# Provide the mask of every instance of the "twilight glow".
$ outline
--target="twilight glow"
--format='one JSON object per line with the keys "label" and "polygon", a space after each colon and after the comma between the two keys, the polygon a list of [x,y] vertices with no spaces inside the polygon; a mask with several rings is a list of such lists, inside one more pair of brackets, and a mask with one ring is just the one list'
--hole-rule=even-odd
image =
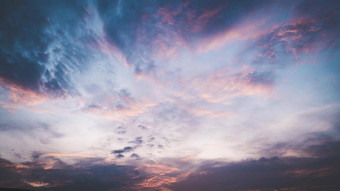
{"label": "twilight glow", "polygon": [[293,1],[270,0],[183,0],[154,1],[140,0],[62,0],[54,1],[32,0],[1,0],[0,5],[0,188],[14,188],[49,191],[100,190],[190,191],[261,190],[340,190],[340,184],[337,179],[340,175],[340,1],[299,0]]}

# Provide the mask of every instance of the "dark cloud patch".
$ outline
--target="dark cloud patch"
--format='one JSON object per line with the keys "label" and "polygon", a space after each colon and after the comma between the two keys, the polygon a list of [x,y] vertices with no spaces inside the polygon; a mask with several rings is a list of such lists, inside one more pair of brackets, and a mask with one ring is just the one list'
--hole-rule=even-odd
{"label": "dark cloud patch", "polygon": [[126,157],[122,154],[126,153],[131,152],[135,149],[133,148],[129,146],[127,147],[122,148],[124,149],[114,150],[110,153],[115,154],[116,158],[122,158]]}
{"label": "dark cloud patch", "polygon": [[[320,145],[317,147],[311,147],[306,150],[313,153],[316,157],[306,157],[302,158],[288,157],[275,157],[267,158],[263,157],[257,160],[248,160],[237,162],[229,163],[214,161],[209,161],[203,162],[201,166],[196,172],[192,173],[185,179],[178,182],[165,185],[161,185],[173,190],[193,190],[197,191],[204,190],[218,191],[223,190],[235,190],[239,191],[254,190],[290,190],[313,191],[326,190],[335,191],[340,188],[340,184],[337,179],[340,175],[340,169],[339,141],[332,141]],[[98,165],[99,160],[95,160],[93,164],[90,162],[83,162],[73,165],[68,165],[59,160],[52,157],[45,157],[31,162],[20,163],[24,168],[0,158],[0,179],[1,177],[0,187],[13,187],[14,184],[17,188],[29,189],[33,188],[27,183],[38,182],[50,185],[46,187],[35,188],[34,190],[56,191],[63,190],[142,190],[144,189],[136,186],[149,178],[140,171],[135,171],[136,167],[129,166],[109,165]],[[48,169],[44,169],[48,160],[52,160],[54,165]],[[139,156],[135,153],[131,153],[130,158],[139,159]],[[169,173],[167,178],[176,177],[176,173]],[[182,164],[184,168],[191,164]],[[157,190],[158,188],[147,188],[150,190]]]}
{"label": "dark cloud patch", "polygon": [[86,32],[80,34],[76,32],[78,27],[84,27],[84,18],[87,13],[84,8],[88,5],[84,2],[78,1],[64,1],[48,2],[40,1],[28,2],[20,0],[8,1],[2,1],[0,21],[0,80],[11,85],[14,85],[37,92],[46,92],[60,96],[69,93],[76,93],[69,72],[80,72],[84,67],[88,58],[89,58],[85,44],[76,44],[74,40],[81,38],[94,38]]}
{"label": "dark cloud patch", "polygon": [[338,11],[340,8],[339,2],[336,0],[326,0],[321,3],[319,1],[315,0],[305,0],[296,6],[296,14],[299,16],[311,17],[318,18],[322,18],[337,19],[339,22],[340,15]]}
{"label": "dark cloud patch", "polygon": [[20,174],[16,173],[16,171],[14,168],[14,164],[4,159],[0,158],[0,188],[3,187],[8,187],[10,188],[15,186],[17,188],[28,188],[24,183],[20,182],[20,178],[21,178]]}
{"label": "dark cloud patch", "polygon": [[138,25],[141,21],[143,12],[145,12],[146,6],[143,2],[137,1],[98,1],[98,9],[101,16],[105,24],[104,26],[108,39],[112,42],[117,45],[124,50],[126,50],[131,47],[136,43],[137,37],[136,33]]}
{"label": "dark cloud patch", "polygon": [[117,153],[116,158],[120,159],[126,157],[122,154],[118,154]]}
{"label": "dark cloud patch", "polygon": [[132,158],[139,159],[140,157],[138,154],[134,153],[129,156]]}
{"label": "dark cloud patch", "polygon": [[129,146],[127,147],[122,148],[124,149],[117,150],[113,150],[112,153],[113,154],[119,154],[127,152],[129,152],[133,151],[133,148]]}
{"label": "dark cloud patch", "polygon": [[141,145],[143,142],[142,137],[135,137],[135,140],[133,141],[128,142],[131,143],[132,143],[136,145]]}
{"label": "dark cloud patch", "polygon": [[[184,181],[173,184],[170,188],[174,190],[212,190],[238,190],[242,191],[249,190],[298,190],[306,191],[313,190],[338,190],[340,185],[337,180],[340,175],[340,166],[338,162],[340,159],[339,141],[331,141],[315,146],[310,146],[304,150],[313,154],[313,157],[298,158],[290,157],[283,157],[261,158],[257,160],[249,160],[226,164],[215,162],[208,162],[201,167],[198,172],[191,175]],[[278,147],[284,147],[288,145],[278,145]]]}
{"label": "dark cloud patch", "polygon": [[239,21],[252,11],[264,5],[266,1],[249,0],[240,2],[235,0],[227,1],[216,0],[210,1],[203,0],[193,1],[159,1],[155,2],[143,1],[108,1],[98,1],[98,11],[104,23],[104,30],[108,41],[118,47],[124,54],[129,64],[133,65],[136,74],[150,73],[160,64],[151,58],[153,49],[158,50],[158,43],[164,43],[165,46],[173,46],[172,38],[177,36],[189,42],[194,42],[196,38],[208,37],[227,30],[231,28]]}
{"label": "dark cloud patch", "polygon": [[36,151],[34,151],[31,156],[33,160],[38,159],[41,155],[42,154]]}
{"label": "dark cloud patch", "polygon": [[338,154],[340,151],[337,147],[339,143],[338,139],[336,139],[337,134],[332,134],[321,132],[315,132],[309,133],[301,136],[301,141],[296,143],[292,142],[280,142],[275,144],[269,145],[261,145],[262,150],[260,152],[261,155],[267,157],[271,157],[275,156],[282,157],[289,155],[289,153],[298,153],[304,156],[315,157],[330,157]]}
{"label": "dark cloud patch", "polygon": [[319,144],[313,145],[307,148],[306,151],[308,153],[315,157],[339,157],[340,159],[340,141],[336,141],[326,140],[323,144]]}
{"label": "dark cloud patch", "polygon": [[48,45],[48,38],[43,34],[42,30],[48,23],[46,19],[46,15],[43,15],[34,4],[23,1],[3,1],[0,10],[1,14],[0,19],[0,64],[0,77],[5,80],[15,83],[24,87],[37,90],[40,82],[40,76],[43,71],[43,67],[37,62],[43,62],[47,60],[46,58],[45,51]]}
{"label": "dark cloud patch", "polygon": [[[329,133],[321,132],[312,132],[314,133],[309,133],[305,136],[307,136],[306,140],[304,140],[303,144],[310,146],[311,145],[318,145],[336,141],[336,140],[333,133],[333,135]],[[326,119],[329,120],[331,119]],[[336,128],[335,126],[334,128]]]}
{"label": "dark cloud patch", "polygon": [[23,189],[9,188],[0,188],[0,191],[31,191],[33,190]]}
{"label": "dark cloud patch", "polygon": [[[151,15],[155,13],[157,9],[157,2],[128,1],[98,1],[98,10],[102,19],[104,22],[104,29],[108,40],[112,43],[119,47],[125,54],[127,60],[135,66],[135,73],[148,72],[154,67],[153,62],[149,57],[149,51],[142,47],[138,47],[138,31],[141,26],[142,20],[145,15]],[[149,35],[148,39],[152,38]],[[151,25],[149,22],[147,26]]]}
{"label": "dark cloud patch", "polygon": [[[50,191],[58,191],[62,190],[65,191],[82,190],[86,191],[95,190],[136,190],[136,184],[140,182],[144,177],[131,166],[107,165],[89,165],[85,166],[76,164],[77,165],[71,166],[67,165],[60,168],[44,169],[42,161],[38,162],[25,163],[26,168],[18,168],[15,164],[0,158],[0,187],[6,187],[35,190]],[[35,188],[29,185],[29,183],[45,183],[47,187],[37,187]]]}
{"label": "dark cloud patch", "polygon": [[250,190],[300,190],[304,191],[311,190],[336,190],[340,188],[340,185],[337,180],[340,174],[339,173],[340,166],[336,162],[336,160],[332,159],[322,160],[324,159],[301,158],[262,158],[255,161],[247,161],[233,164],[221,167],[213,167],[207,165],[201,169],[201,173],[190,175],[188,179],[173,185],[170,188],[174,190],[197,190],[195,191],[204,190],[218,191],[221,190],[237,190],[241,191]]}

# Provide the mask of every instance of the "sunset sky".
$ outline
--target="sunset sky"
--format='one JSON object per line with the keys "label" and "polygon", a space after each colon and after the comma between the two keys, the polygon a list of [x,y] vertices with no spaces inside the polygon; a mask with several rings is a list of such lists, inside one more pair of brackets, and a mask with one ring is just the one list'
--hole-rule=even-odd
{"label": "sunset sky", "polygon": [[0,0],[0,187],[50,191],[87,190],[109,191],[114,190],[177,191],[270,190],[340,190],[340,184],[337,179],[340,173],[340,2],[328,0],[183,0],[158,1],[154,0],[57,0],[53,1],[37,0]]}

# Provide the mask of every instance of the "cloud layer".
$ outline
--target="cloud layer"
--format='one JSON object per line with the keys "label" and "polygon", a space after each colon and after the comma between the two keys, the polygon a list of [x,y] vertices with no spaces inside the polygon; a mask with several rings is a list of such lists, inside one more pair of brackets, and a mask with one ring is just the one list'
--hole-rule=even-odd
{"label": "cloud layer", "polygon": [[[338,1],[329,0],[322,2],[312,0],[292,1],[179,0],[173,1],[108,1],[104,0],[44,2],[40,1],[4,0],[0,9],[0,152],[2,175],[0,186],[53,190],[92,189],[99,186],[104,190],[132,190],[136,189],[155,190],[200,190],[211,184],[220,185],[207,190],[296,189],[335,189],[340,186],[333,181],[338,167],[334,162],[338,157],[336,147],[340,138],[339,116],[340,112],[339,43],[340,18]],[[92,187],[81,187],[86,180],[91,180]],[[286,180],[282,186],[278,180]],[[245,181],[250,184],[240,184]]]}

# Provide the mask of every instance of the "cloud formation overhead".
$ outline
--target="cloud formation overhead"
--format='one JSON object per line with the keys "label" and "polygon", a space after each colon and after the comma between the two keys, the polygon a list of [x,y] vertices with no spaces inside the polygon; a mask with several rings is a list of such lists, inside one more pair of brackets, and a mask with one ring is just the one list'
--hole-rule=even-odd
{"label": "cloud formation overhead", "polygon": [[107,0],[73,0],[45,1],[3,0],[0,4],[0,189],[11,188],[42,191],[89,190],[160,190],[164,191],[175,190],[339,190],[340,186],[336,179],[339,175],[340,107],[340,38],[340,3],[335,0],[318,1],[314,0],[285,1],[231,0],[177,0],[173,1]]}

